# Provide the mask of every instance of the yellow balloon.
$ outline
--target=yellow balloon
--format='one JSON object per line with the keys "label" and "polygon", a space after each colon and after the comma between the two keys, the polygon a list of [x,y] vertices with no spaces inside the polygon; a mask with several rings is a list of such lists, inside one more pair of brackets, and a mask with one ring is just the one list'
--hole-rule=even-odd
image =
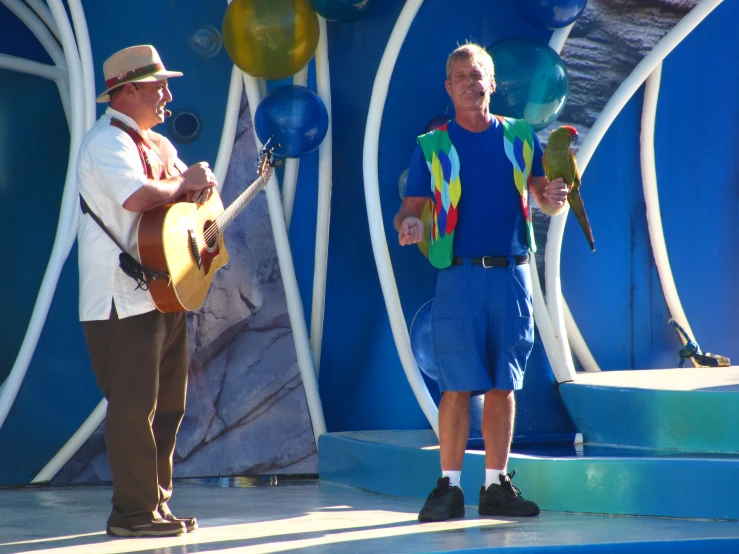
{"label": "yellow balloon", "polygon": [[421,251],[428,259],[430,246],[429,242],[429,238],[431,230],[432,221],[432,211],[431,202],[427,202],[422,213],[421,219],[424,225],[424,238],[416,244]]}
{"label": "yellow balloon", "polygon": [[273,80],[279,80],[293,75],[306,66],[314,54],[318,43],[319,33],[318,17],[308,0],[234,0],[227,9],[223,20],[222,33],[225,48],[233,63],[246,73],[255,77]]}

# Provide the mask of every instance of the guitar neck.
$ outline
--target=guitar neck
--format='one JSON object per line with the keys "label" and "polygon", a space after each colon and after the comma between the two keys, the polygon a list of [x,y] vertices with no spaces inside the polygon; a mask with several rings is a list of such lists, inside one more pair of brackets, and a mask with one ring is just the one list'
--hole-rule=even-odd
{"label": "guitar neck", "polygon": [[216,220],[215,223],[221,234],[225,229],[236,217],[256,196],[260,192],[265,188],[271,175],[271,170],[265,175],[261,175],[251,184],[247,188]]}

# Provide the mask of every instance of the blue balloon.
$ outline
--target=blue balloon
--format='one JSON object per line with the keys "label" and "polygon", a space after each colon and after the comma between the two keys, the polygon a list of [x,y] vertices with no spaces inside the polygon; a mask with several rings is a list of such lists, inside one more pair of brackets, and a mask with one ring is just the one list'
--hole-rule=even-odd
{"label": "blue balloon", "polygon": [[434,342],[434,328],[432,314],[433,298],[424,303],[417,312],[412,321],[410,327],[410,339],[411,347],[415,360],[419,367],[427,376],[435,381],[438,381],[438,370]]}
{"label": "blue balloon", "polygon": [[258,138],[264,143],[272,136],[275,145],[274,155],[278,157],[297,158],[316,150],[324,138],[328,128],[328,115],[326,107],[318,96],[306,87],[295,85],[285,85],[275,89],[263,98],[256,110],[254,123]]}
{"label": "blue balloon", "polygon": [[369,8],[371,4],[371,0],[311,0],[311,3],[316,12],[328,21],[339,21],[343,22],[356,20],[362,16]]}
{"label": "blue balloon", "polygon": [[524,119],[530,123],[535,130],[540,130],[556,120],[566,104],[569,90],[569,77],[564,63],[557,53],[548,46],[529,38],[512,38],[493,43],[488,49],[494,63],[495,71],[496,91],[491,95],[490,109],[493,113],[508,117]]}
{"label": "blue balloon", "polygon": [[521,16],[529,23],[537,27],[547,29],[553,30],[565,27],[571,24],[581,15],[587,4],[587,0],[516,0],[516,6]]}

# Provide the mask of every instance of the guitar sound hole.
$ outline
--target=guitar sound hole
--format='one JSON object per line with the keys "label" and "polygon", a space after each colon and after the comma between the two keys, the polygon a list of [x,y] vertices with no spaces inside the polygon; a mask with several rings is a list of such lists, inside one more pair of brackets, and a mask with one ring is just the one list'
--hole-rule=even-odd
{"label": "guitar sound hole", "polygon": [[213,221],[207,221],[203,229],[203,234],[206,244],[206,249],[209,251],[213,251],[218,244],[218,230]]}

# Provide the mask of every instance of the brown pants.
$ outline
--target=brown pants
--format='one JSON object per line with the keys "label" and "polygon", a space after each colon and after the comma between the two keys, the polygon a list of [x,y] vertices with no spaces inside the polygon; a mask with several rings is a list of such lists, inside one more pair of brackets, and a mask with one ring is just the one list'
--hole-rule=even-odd
{"label": "brown pants", "polygon": [[114,307],[109,320],[82,322],[95,377],[102,392],[108,401],[105,437],[113,481],[112,507],[119,517],[135,517],[156,512],[162,504],[168,501],[172,493],[172,464],[177,432],[185,411],[188,363],[187,327],[185,313],[165,314],[155,311],[119,320]]}

